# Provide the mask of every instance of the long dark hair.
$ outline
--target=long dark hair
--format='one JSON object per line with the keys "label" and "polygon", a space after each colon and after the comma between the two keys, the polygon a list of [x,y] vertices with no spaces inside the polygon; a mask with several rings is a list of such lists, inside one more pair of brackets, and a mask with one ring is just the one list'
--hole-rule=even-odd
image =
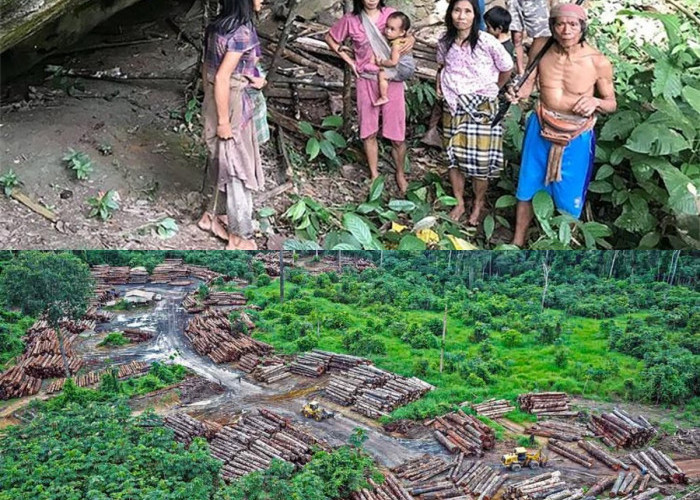
{"label": "long dark hair", "polygon": [[445,17],[445,24],[447,28],[447,32],[440,40],[440,42],[445,44],[446,50],[449,50],[452,45],[456,40],[458,31],[453,22],[452,17],[452,13],[457,2],[462,1],[468,1],[472,6],[474,14],[474,19],[467,40],[472,50],[475,48],[478,42],[480,30],[479,29],[481,14],[478,3],[478,0],[450,0]]}
{"label": "long dark hair", "polygon": [[[364,0],[353,0],[353,9],[352,13],[357,16],[360,16],[364,8]],[[380,10],[384,8],[385,6],[385,0],[380,0],[378,6]]]}
{"label": "long dark hair", "polygon": [[210,23],[206,30],[207,39],[212,32],[222,35],[231,33],[241,26],[253,23],[256,15],[253,8],[253,0],[219,0],[219,13],[215,19]]}

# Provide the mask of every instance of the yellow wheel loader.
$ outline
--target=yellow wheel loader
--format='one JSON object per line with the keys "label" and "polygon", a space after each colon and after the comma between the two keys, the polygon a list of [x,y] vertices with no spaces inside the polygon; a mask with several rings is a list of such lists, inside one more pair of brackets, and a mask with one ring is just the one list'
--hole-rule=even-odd
{"label": "yellow wheel loader", "polygon": [[501,462],[502,465],[514,472],[520,471],[523,467],[527,467],[534,469],[545,466],[548,460],[547,456],[543,455],[541,448],[535,451],[529,450],[523,447],[515,447],[512,453],[503,455]]}
{"label": "yellow wheel loader", "polygon": [[334,418],[335,414],[324,409],[320,408],[319,404],[315,401],[311,401],[304,406],[301,411],[302,415],[307,418],[312,418],[317,421],[321,421],[330,418]]}

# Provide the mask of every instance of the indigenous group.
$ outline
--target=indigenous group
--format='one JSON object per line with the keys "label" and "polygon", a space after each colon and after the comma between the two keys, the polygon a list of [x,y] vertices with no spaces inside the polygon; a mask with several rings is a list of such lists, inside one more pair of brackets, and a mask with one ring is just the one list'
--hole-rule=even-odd
{"label": "indigenous group", "polygon": [[[593,129],[596,113],[611,113],[616,109],[611,62],[586,42],[587,14],[578,4],[561,3],[550,7],[548,0],[509,0],[507,9],[495,6],[483,14],[483,0],[450,0],[445,17],[445,30],[438,42],[436,90],[440,101],[430,125],[442,124],[441,144],[457,204],[450,215],[456,221],[465,213],[464,189],[469,178],[475,195],[467,222],[477,226],[484,212],[488,182],[499,177],[503,168],[503,126],[495,118],[505,99],[499,99],[499,92],[515,73],[522,77],[526,71],[523,41],[526,35],[533,40],[528,57],[531,61],[544,46],[544,54],[517,91],[512,88],[505,95],[512,104],[528,97],[537,83],[540,98],[527,122],[516,197],[518,201],[514,244],[524,246],[532,216],[531,200],[538,191],[546,190],[559,209],[579,218],[593,167],[595,140]],[[198,226],[229,240],[228,248],[254,249],[251,193],[264,187],[259,147],[270,136],[265,119],[265,102],[260,90],[266,83],[259,63],[261,49],[252,20],[261,7],[261,0],[220,0],[220,14],[206,30],[204,77],[205,93],[203,112],[210,161],[218,167],[218,183],[213,210],[204,214]],[[324,41],[350,67],[356,78],[356,96],[359,130],[372,180],[378,176],[379,134],[390,141],[398,188],[404,194],[408,184],[404,173],[406,124],[405,81],[411,78],[416,67],[411,54],[415,39],[410,33],[410,18],[379,0],[353,0],[353,9],[331,27]],[[218,215],[218,191],[225,193],[226,218]],[[427,142],[437,137],[436,126],[426,133]],[[349,40],[352,51],[343,45]]]}

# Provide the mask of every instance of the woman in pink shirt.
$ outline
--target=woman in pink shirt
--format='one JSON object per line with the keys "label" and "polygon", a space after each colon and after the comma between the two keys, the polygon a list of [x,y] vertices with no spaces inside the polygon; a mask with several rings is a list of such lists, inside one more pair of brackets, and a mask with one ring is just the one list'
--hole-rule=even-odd
{"label": "woman in pink shirt", "polygon": [[499,106],[497,98],[499,89],[508,79],[513,66],[512,58],[498,40],[490,34],[479,30],[478,20],[481,16],[477,0],[450,0],[445,19],[447,30],[438,42],[437,59],[440,66],[437,77],[437,93],[444,98],[443,113],[443,145],[447,154],[450,181],[458,204],[449,215],[456,221],[465,213],[464,193],[465,176],[471,177],[475,198],[467,224],[477,226],[484,207],[488,181],[498,177],[503,167],[502,145],[503,131],[501,124],[491,127]]}
{"label": "woman in pink shirt", "polygon": [[[335,23],[326,35],[325,40],[329,47],[351,67],[356,77],[358,119],[360,128],[360,137],[363,141],[372,180],[378,177],[378,151],[377,134],[379,130],[380,113],[382,117],[382,136],[392,141],[392,154],[396,167],[396,181],[401,192],[405,193],[407,185],[404,173],[404,166],[406,150],[405,140],[406,114],[403,82],[390,82],[388,92],[389,103],[376,107],[372,104],[378,99],[377,75],[369,71],[372,67],[373,51],[362,23],[362,13],[366,14],[382,33],[387,19],[396,10],[385,6],[385,0],[354,0],[353,12],[345,15]],[[347,38],[351,38],[355,59],[341,49],[341,45]],[[410,35],[401,53],[408,53],[412,48],[415,41]]]}

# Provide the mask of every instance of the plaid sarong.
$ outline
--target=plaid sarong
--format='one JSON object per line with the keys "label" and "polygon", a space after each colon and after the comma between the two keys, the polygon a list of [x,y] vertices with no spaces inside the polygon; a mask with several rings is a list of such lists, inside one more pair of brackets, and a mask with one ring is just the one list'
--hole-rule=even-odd
{"label": "plaid sarong", "polygon": [[252,118],[257,137],[258,144],[261,145],[270,139],[270,131],[267,119],[267,111],[266,100],[262,91],[248,87],[247,92],[251,99],[254,109]]}
{"label": "plaid sarong", "polygon": [[492,128],[492,124],[498,109],[497,99],[475,94],[459,96],[458,107],[456,114],[452,115],[446,103],[443,112],[443,144],[448,160],[449,168],[459,168],[467,176],[484,179],[491,179],[498,178],[504,165],[503,148],[503,127],[499,124]]}

